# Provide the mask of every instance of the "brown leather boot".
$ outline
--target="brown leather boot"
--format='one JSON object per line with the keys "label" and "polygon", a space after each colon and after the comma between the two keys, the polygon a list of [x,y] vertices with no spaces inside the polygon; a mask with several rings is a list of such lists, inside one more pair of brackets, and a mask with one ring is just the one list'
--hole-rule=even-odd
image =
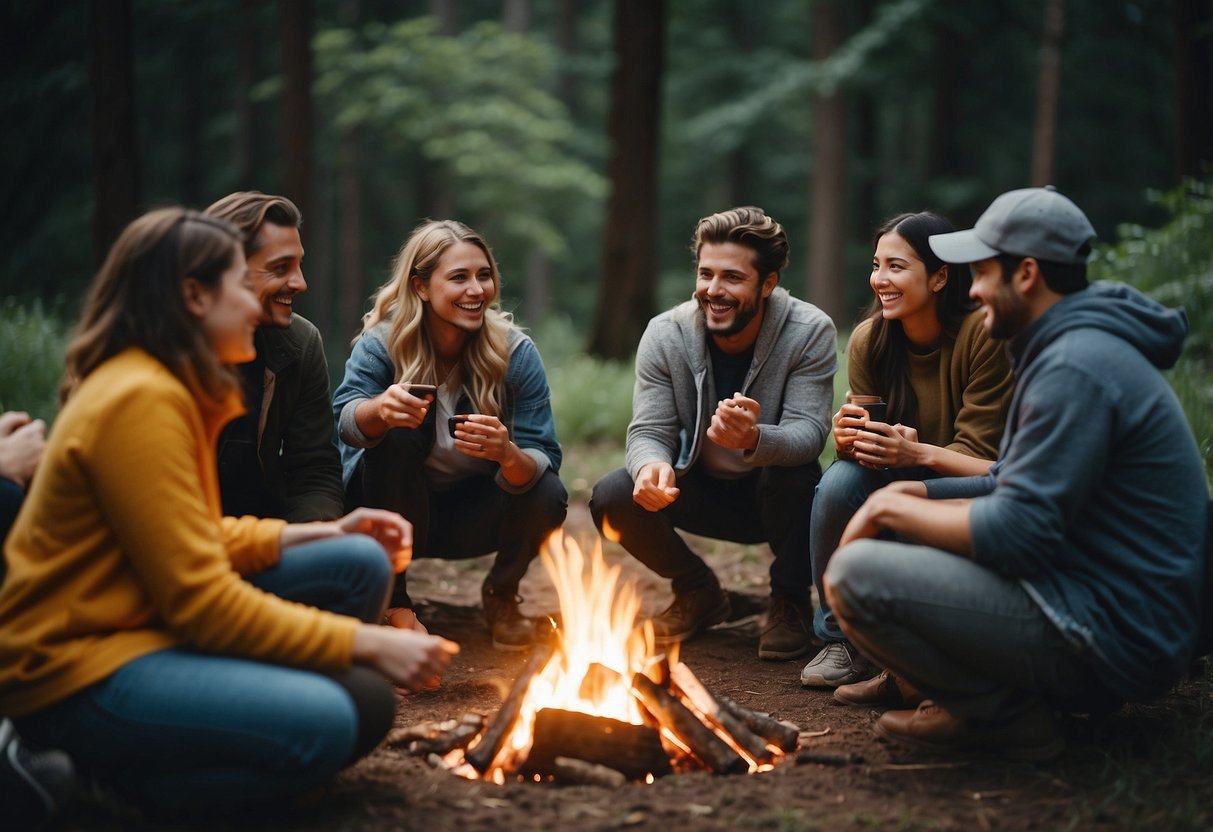
{"label": "brown leather boot", "polygon": [[814,644],[808,621],[809,616],[805,606],[784,595],[772,594],[765,624],[760,636],[758,655],[761,660],[784,660],[797,658],[807,653]]}
{"label": "brown leather boot", "polygon": [[952,715],[931,700],[924,700],[915,710],[888,710],[876,721],[875,730],[880,736],[906,746],[929,753],[938,754],[981,752],[1018,760],[1038,762],[1053,759],[1063,751],[1065,743],[1051,712],[1043,703],[1038,703],[1022,714],[1000,722],[980,722]]}
{"label": "brown leather boot", "polygon": [[525,650],[532,644],[534,633],[533,623],[521,614],[519,609],[520,597],[515,590],[504,590],[491,586],[487,580],[482,587],[482,603],[486,622],[491,631],[494,648],[508,652]]}
{"label": "brown leather boot", "polygon": [[683,641],[702,629],[722,622],[727,619],[731,611],[730,599],[713,574],[710,583],[706,586],[677,593],[669,607],[652,619],[656,644],[663,645]]}
{"label": "brown leather boot", "polygon": [[893,675],[887,670],[883,670],[880,674],[870,679],[850,684],[842,685],[835,689],[833,696],[835,700],[844,704],[865,707],[916,708],[923,700],[924,696],[904,679]]}

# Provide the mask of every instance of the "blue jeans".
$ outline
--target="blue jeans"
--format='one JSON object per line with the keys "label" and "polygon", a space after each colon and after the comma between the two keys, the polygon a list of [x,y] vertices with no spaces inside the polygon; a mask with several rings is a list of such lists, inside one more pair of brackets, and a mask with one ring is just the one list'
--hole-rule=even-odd
{"label": "blue jeans", "polygon": [[676,529],[706,537],[750,544],[768,542],[774,556],[770,570],[771,592],[806,604],[811,576],[807,554],[809,518],[815,488],[822,474],[817,461],[801,466],[764,466],[739,479],[723,479],[712,476],[697,464],[679,478],[680,497],[660,512],[650,512],[635,503],[633,496],[634,482],[624,467],[610,472],[595,484],[589,504],[594,521],[601,532],[604,520],[619,533],[621,546],[656,573],[671,580],[675,594],[703,586],[713,579],[711,571],[703,559],[691,550]]}
{"label": "blue jeans", "polygon": [[809,551],[812,567],[813,582],[818,594],[818,605],[813,618],[813,628],[816,636],[827,643],[845,641],[845,637],[824,595],[822,577],[848,523],[859,508],[873,492],[895,481],[904,480],[923,480],[939,476],[933,470],[921,467],[875,470],[863,467],[851,460],[835,460],[822,477],[813,500],[809,536]]}
{"label": "blue jeans", "polygon": [[1100,681],[1082,653],[1068,643],[1016,580],[1003,577],[966,558],[929,547],[869,539],[854,542],[836,552],[825,575],[826,594],[847,638],[868,658],[904,678],[951,713],[984,721],[1014,717],[1042,700],[1067,711],[1084,712],[1107,710],[1120,704]]}
{"label": "blue jeans", "polygon": [[[14,720],[23,736],[41,745],[67,750],[79,769],[144,802],[167,809],[210,809],[270,801],[323,784],[365,750],[369,734],[376,744],[391,726],[395,703],[388,683],[367,667],[330,674],[180,647],[147,654],[126,664],[106,679],[31,715]],[[301,545],[284,551],[280,564],[249,579],[252,583],[292,601],[326,600],[334,611],[376,622],[382,615],[393,574],[381,546],[370,538],[355,535]]]}

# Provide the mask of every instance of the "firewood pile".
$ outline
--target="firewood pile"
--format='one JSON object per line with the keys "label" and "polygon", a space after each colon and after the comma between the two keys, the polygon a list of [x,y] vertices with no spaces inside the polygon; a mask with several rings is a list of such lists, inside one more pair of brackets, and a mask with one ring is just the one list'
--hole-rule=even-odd
{"label": "firewood pile", "polygon": [[552,649],[537,648],[491,721],[476,713],[439,723],[427,722],[394,731],[387,741],[465,777],[495,779],[516,778],[616,786],[631,781],[648,781],[672,772],[703,770],[724,774],[767,771],[798,746],[799,727],[742,707],[728,698],[711,692],[683,662],[670,663],[663,655],[656,658],[644,672],[633,673],[630,678],[600,664],[593,664],[581,684],[623,684],[641,706],[644,725],[553,707],[541,707],[534,716],[530,747],[521,753],[509,748],[506,741],[516,728],[531,681],[552,658]]}

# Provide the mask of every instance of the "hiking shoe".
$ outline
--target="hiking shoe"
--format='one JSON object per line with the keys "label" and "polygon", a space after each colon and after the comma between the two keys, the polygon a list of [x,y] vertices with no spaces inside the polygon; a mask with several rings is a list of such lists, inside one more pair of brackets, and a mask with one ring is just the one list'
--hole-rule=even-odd
{"label": "hiking shoe", "polygon": [[532,622],[521,614],[519,607],[522,598],[513,590],[504,590],[492,586],[486,581],[482,587],[482,601],[485,618],[492,634],[493,646],[499,650],[509,652],[525,650],[532,645],[534,633]]}
{"label": "hiking shoe", "polygon": [[808,687],[822,687],[835,688],[841,685],[850,684],[868,679],[877,674],[879,669],[865,658],[852,646],[846,642],[830,642],[804,668],[801,675],[801,684]]}
{"label": "hiking shoe", "polygon": [[1050,710],[1041,702],[1018,716],[998,722],[978,721],[952,715],[931,700],[925,700],[912,710],[893,710],[885,712],[876,722],[875,729],[880,736],[911,748],[933,754],[966,753],[982,752],[1022,761],[1041,762],[1056,758],[1064,749],[1065,741]]}
{"label": "hiking shoe", "polygon": [[807,653],[813,643],[805,608],[789,597],[779,594],[772,594],[766,620],[760,636],[758,655],[761,660],[785,660],[797,658]]}
{"label": "hiking shoe", "polygon": [[655,641],[659,646],[679,642],[689,638],[701,629],[720,623],[727,619],[731,611],[731,607],[728,595],[714,578],[709,585],[676,593],[671,605],[652,619]]}
{"label": "hiking shoe", "polygon": [[60,805],[70,797],[76,785],[74,768],[69,757],[60,750],[34,751],[21,742],[11,721],[3,718],[0,723],[0,816],[4,818],[6,828],[33,830],[43,828],[56,813]]}
{"label": "hiking shoe", "polygon": [[868,707],[913,708],[923,702],[923,695],[905,680],[892,674],[887,670],[868,680],[837,686],[832,697],[840,703],[856,706]]}

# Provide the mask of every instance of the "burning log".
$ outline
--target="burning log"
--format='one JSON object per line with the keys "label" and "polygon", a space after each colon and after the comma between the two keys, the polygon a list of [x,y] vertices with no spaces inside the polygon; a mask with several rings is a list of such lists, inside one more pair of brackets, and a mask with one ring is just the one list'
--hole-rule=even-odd
{"label": "burning log", "polygon": [[717,699],[722,707],[741,720],[749,729],[785,752],[791,752],[797,748],[799,740],[799,731],[793,726],[776,720],[768,716],[746,709],[724,695],[717,695]]}
{"label": "burning log", "polygon": [[633,691],[649,710],[698,757],[716,773],[737,773],[746,771],[749,767],[748,763],[710,728],[705,725],[670,692],[655,683],[644,674],[639,672],[632,675],[631,686]]}
{"label": "burning log", "polygon": [[671,667],[670,673],[672,681],[693,705],[708,718],[714,721],[756,762],[760,764],[769,763],[774,759],[774,755],[767,746],[767,741],[749,729],[737,715],[722,706],[715,696],[704,686],[687,665],[680,662]]}
{"label": "burning log", "polygon": [[554,761],[554,772],[558,780],[574,784],[595,785],[604,786],[610,788],[618,788],[626,784],[627,778],[623,773],[603,765],[587,762],[580,759],[564,757],[556,757]]}
{"label": "burning log", "polygon": [[457,748],[466,748],[480,732],[484,725],[483,717],[477,714],[468,714],[452,729],[440,732],[430,737],[409,742],[407,747],[409,752],[415,755],[432,754],[444,755]]}
{"label": "burning log", "polygon": [[533,743],[522,770],[523,775],[542,774],[557,774],[556,759],[562,757],[573,757],[584,762],[612,769],[629,779],[642,779],[648,774],[661,776],[670,772],[670,764],[657,731],[650,727],[574,711],[545,708],[537,711],[533,732]]}
{"label": "burning log", "polygon": [[498,712],[492,721],[480,736],[479,740],[466,752],[465,759],[482,775],[489,769],[517,720],[528,688],[534,676],[545,667],[554,649],[552,645],[537,645],[530,659],[518,677]]}

